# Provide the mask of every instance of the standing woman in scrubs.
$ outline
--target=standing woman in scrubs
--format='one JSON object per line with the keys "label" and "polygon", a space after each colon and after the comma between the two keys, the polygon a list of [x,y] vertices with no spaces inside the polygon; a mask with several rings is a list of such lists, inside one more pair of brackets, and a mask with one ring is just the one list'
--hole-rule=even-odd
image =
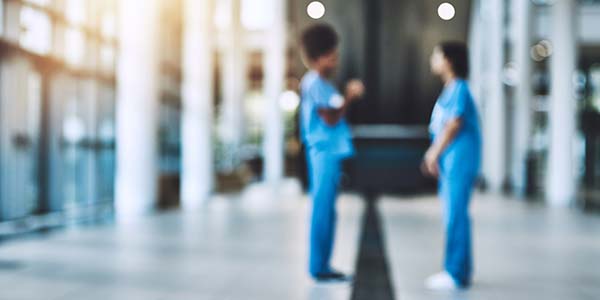
{"label": "standing woman in scrubs", "polygon": [[468,210],[472,191],[479,173],[481,156],[481,136],[478,112],[466,80],[469,71],[468,50],[463,42],[445,42],[435,48],[431,57],[431,68],[433,73],[441,78],[444,84],[444,88],[435,105],[431,118],[430,129],[432,144],[424,156],[423,172],[439,179],[439,196],[443,202],[446,234],[444,266],[443,271],[426,279],[426,287],[436,290],[453,290],[467,287],[471,284],[472,268],[472,259],[471,224]]}

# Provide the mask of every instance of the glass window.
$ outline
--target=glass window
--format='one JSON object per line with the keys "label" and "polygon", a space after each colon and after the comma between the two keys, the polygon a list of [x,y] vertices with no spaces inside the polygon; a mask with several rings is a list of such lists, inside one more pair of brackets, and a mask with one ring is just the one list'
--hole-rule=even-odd
{"label": "glass window", "polygon": [[106,45],[102,45],[100,51],[100,68],[105,72],[112,72],[114,71],[115,61],[115,50],[112,46]]}
{"label": "glass window", "polygon": [[110,13],[105,13],[102,18],[101,31],[103,37],[108,38],[112,38],[116,37],[116,18],[114,14]]}
{"label": "glass window", "polygon": [[0,35],[3,35],[4,33],[4,1],[0,1]]}
{"label": "glass window", "polygon": [[20,42],[23,47],[40,54],[45,54],[49,53],[51,46],[51,22],[49,16],[44,12],[28,7],[22,7],[20,14],[20,21],[22,29],[22,32],[20,36]]}
{"label": "glass window", "polygon": [[592,92],[591,95],[591,103],[594,108],[598,111],[600,111],[600,64],[599,64],[592,66],[592,67],[590,71],[590,84]]}
{"label": "glass window", "polygon": [[[118,41],[116,0],[0,0],[0,35],[12,41],[25,51],[14,51],[13,55],[18,67],[35,67],[36,63],[59,58],[64,64],[53,64],[52,72],[40,74],[36,71],[24,77],[21,71],[14,73],[22,79],[16,88],[23,90],[18,96],[23,100],[18,110],[26,116],[17,121],[20,130],[34,141],[31,151],[35,159],[23,156],[27,163],[14,181],[24,182],[15,188],[24,191],[18,209],[25,208],[27,214],[64,209],[77,205],[96,205],[96,200],[111,201],[114,194],[115,95],[114,78]],[[48,152],[49,171],[43,176],[37,176],[37,159],[40,149]],[[52,187],[47,202],[37,211],[37,183]],[[39,102],[45,90],[51,106],[49,110],[42,110]],[[46,139],[38,140],[39,130],[48,127]],[[74,210],[68,217],[79,218],[79,210]],[[29,183],[23,176],[31,177],[31,190],[23,185]],[[4,196],[0,194],[0,209],[5,202]]]}
{"label": "glass window", "polygon": [[215,25],[218,30],[226,30],[231,25],[232,19],[232,0],[222,0],[216,2],[215,7],[215,12],[214,19]]}
{"label": "glass window", "polygon": [[68,21],[74,24],[79,24],[77,25],[84,24],[86,18],[86,1],[80,0],[66,0],[66,17]]}
{"label": "glass window", "polygon": [[72,65],[80,65],[83,63],[85,52],[85,35],[79,30],[70,28],[65,31],[65,56],[66,62]]}
{"label": "glass window", "polygon": [[50,4],[51,0],[29,0],[25,1],[39,6],[48,6]]}
{"label": "glass window", "polygon": [[[31,70],[27,76],[27,129],[28,135],[36,141],[39,141],[39,135],[41,111],[42,91],[42,79],[40,73]],[[39,204],[38,185],[37,178],[38,174],[37,169],[37,164],[36,151],[32,151],[30,160],[33,164],[29,172],[32,175],[29,180],[24,197],[20,200],[24,206],[24,210],[28,213],[35,211]],[[38,150],[37,146],[35,149]]]}
{"label": "glass window", "polygon": [[241,0],[241,19],[243,27],[249,30],[265,30],[273,23],[274,17],[272,9],[263,9],[266,7],[273,7],[272,2],[274,0]]}

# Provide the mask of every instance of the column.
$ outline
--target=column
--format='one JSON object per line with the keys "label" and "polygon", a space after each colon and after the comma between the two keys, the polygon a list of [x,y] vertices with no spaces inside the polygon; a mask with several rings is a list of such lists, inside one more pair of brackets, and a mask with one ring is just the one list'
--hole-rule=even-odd
{"label": "column", "polygon": [[513,189],[517,195],[524,195],[526,190],[527,157],[530,143],[532,115],[531,114],[531,102],[533,95],[531,86],[532,64],[530,54],[532,25],[531,27],[532,9],[532,5],[531,1],[518,1],[512,1],[512,6],[513,38],[514,60],[517,70],[517,79],[515,88],[514,107],[515,120],[514,129],[514,137],[512,145],[512,172],[511,176]]}
{"label": "column", "polygon": [[115,206],[118,219],[122,220],[150,212],[154,209],[157,198],[157,164],[158,158],[157,127],[157,112],[159,100],[159,65],[158,44],[160,0],[125,0],[119,2],[119,51],[117,75],[117,95],[116,128],[117,158]]}
{"label": "column", "polygon": [[505,6],[503,0],[490,0],[482,2],[484,16],[487,21],[484,41],[486,45],[484,53],[486,62],[487,62],[483,96],[484,96],[482,113],[483,129],[483,174],[490,191],[495,192],[500,192],[504,185],[506,177],[506,113],[505,96],[503,82],[504,48],[504,16]]}
{"label": "column", "polygon": [[265,131],[263,145],[264,167],[264,180],[268,183],[276,183],[283,178],[284,164],[284,132],[283,115],[280,108],[279,102],[279,98],[283,91],[284,85],[286,61],[286,43],[287,17],[286,0],[272,0],[273,8],[267,8],[273,10],[273,23],[268,33],[268,39],[265,46],[265,68],[264,91],[266,98],[266,104],[265,115],[266,113]]}
{"label": "column", "polygon": [[547,185],[546,191],[549,203],[556,206],[567,206],[573,202],[576,191],[576,184],[574,170],[573,149],[572,149],[576,128],[576,111],[573,78],[576,69],[577,53],[577,45],[575,21],[576,11],[576,0],[555,0],[552,9],[552,31],[551,36],[554,52],[551,58],[551,93],[549,107],[549,143]]}
{"label": "column", "polygon": [[239,162],[239,147],[241,146],[243,135],[244,98],[246,87],[246,79],[247,73],[245,55],[245,50],[243,40],[243,30],[241,22],[241,0],[231,0],[231,21],[225,34],[226,40],[223,51],[223,69],[221,82],[223,101],[220,113],[219,126],[219,135],[224,146],[224,157],[226,161],[225,166],[226,170],[233,171]]}
{"label": "column", "polygon": [[212,144],[213,100],[214,43],[213,24],[214,0],[184,0],[184,6],[182,70],[183,74],[182,89],[182,162],[181,185],[181,201],[185,210],[194,210],[199,208],[208,198],[213,189],[214,181],[213,175]]}
{"label": "column", "polygon": [[485,23],[481,14],[481,4],[479,0],[473,0],[471,6],[471,11],[469,27],[469,37],[468,44],[469,50],[470,72],[469,80],[471,91],[479,108],[481,109],[481,103],[483,98],[482,94],[483,74],[484,76],[483,70],[484,60],[482,59],[484,42],[483,37]]}

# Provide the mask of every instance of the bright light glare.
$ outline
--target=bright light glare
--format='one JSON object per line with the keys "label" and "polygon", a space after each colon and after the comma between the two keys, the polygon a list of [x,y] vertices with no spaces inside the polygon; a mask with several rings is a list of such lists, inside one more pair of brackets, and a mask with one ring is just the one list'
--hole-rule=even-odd
{"label": "bright light glare", "polygon": [[241,13],[241,18],[243,26],[248,30],[265,30],[269,28],[273,23],[275,18],[274,10],[270,9],[265,9],[274,5],[273,0],[242,0],[241,5],[242,12]]}
{"label": "bright light glare", "polygon": [[230,25],[232,20],[232,15],[228,12],[232,12],[232,2],[229,0],[222,0],[216,2],[215,6],[214,19],[214,23],[215,27],[219,30],[223,30],[227,29]]}
{"label": "bright light glare", "polygon": [[456,12],[454,7],[452,4],[445,2],[447,3],[442,3],[438,8],[438,14],[441,19],[446,20],[450,20],[454,18]]}
{"label": "bright light glare", "polygon": [[300,103],[300,98],[298,94],[293,91],[288,90],[283,93],[280,97],[280,105],[283,110],[287,112],[294,112],[298,107]]}
{"label": "bright light glare", "polygon": [[504,66],[503,71],[503,83],[509,86],[516,86],[518,83],[519,75],[518,70],[518,66],[513,62],[509,62]]}
{"label": "bright light glare", "polygon": [[323,17],[325,13],[325,7],[321,2],[317,1],[312,1],[307,7],[307,13],[311,18],[315,19],[319,19]]}
{"label": "bright light glare", "polygon": [[74,144],[80,141],[84,138],[85,132],[85,126],[82,120],[77,116],[69,116],[64,120],[63,127],[63,136],[66,141],[70,143]]}
{"label": "bright light glare", "polygon": [[116,36],[117,35],[117,31],[116,24],[117,26],[116,16],[113,14],[106,13],[108,14],[104,14],[101,20],[101,31],[103,36],[106,37],[111,38]]}
{"label": "bright light glare", "polygon": [[50,52],[51,48],[52,31],[51,30],[51,22],[49,16],[38,10],[28,7],[23,7],[20,12],[20,27],[21,33],[19,37],[21,46],[39,54],[46,54]]}
{"label": "bright light glare", "polygon": [[83,32],[76,29],[70,28],[65,31],[65,59],[69,64],[74,65],[78,65],[83,63],[85,52],[85,36]]}
{"label": "bright light glare", "polygon": [[83,24],[86,20],[86,5],[85,7],[86,2],[85,1],[75,0],[68,0],[66,4],[66,16],[69,21],[76,24]]}
{"label": "bright light glare", "polygon": [[547,40],[542,40],[532,47],[530,52],[531,54],[532,59],[539,62],[544,60],[549,57],[553,54],[553,46],[551,42]]}

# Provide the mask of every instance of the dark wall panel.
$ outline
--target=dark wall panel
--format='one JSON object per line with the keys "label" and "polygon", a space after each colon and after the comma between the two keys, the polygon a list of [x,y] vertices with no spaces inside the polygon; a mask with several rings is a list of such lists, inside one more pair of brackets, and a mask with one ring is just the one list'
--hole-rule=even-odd
{"label": "dark wall panel", "polygon": [[[365,124],[427,124],[433,105],[441,88],[441,82],[430,74],[429,57],[435,45],[444,40],[467,40],[470,1],[453,1],[457,14],[452,21],[442,21],[437,14],[437,8],[442,0],[322,0],[328,10],[322,21],[333,24],[342,37],[341,52],[341,65],[337,78],[340,85],[349,78],[361,77],[367,85],[367,99],[353,107],[350,113],[350,122]],[[292,22],[297,32],[312,22],[306,15],[306,6],[310,0],[292,0]]]}

